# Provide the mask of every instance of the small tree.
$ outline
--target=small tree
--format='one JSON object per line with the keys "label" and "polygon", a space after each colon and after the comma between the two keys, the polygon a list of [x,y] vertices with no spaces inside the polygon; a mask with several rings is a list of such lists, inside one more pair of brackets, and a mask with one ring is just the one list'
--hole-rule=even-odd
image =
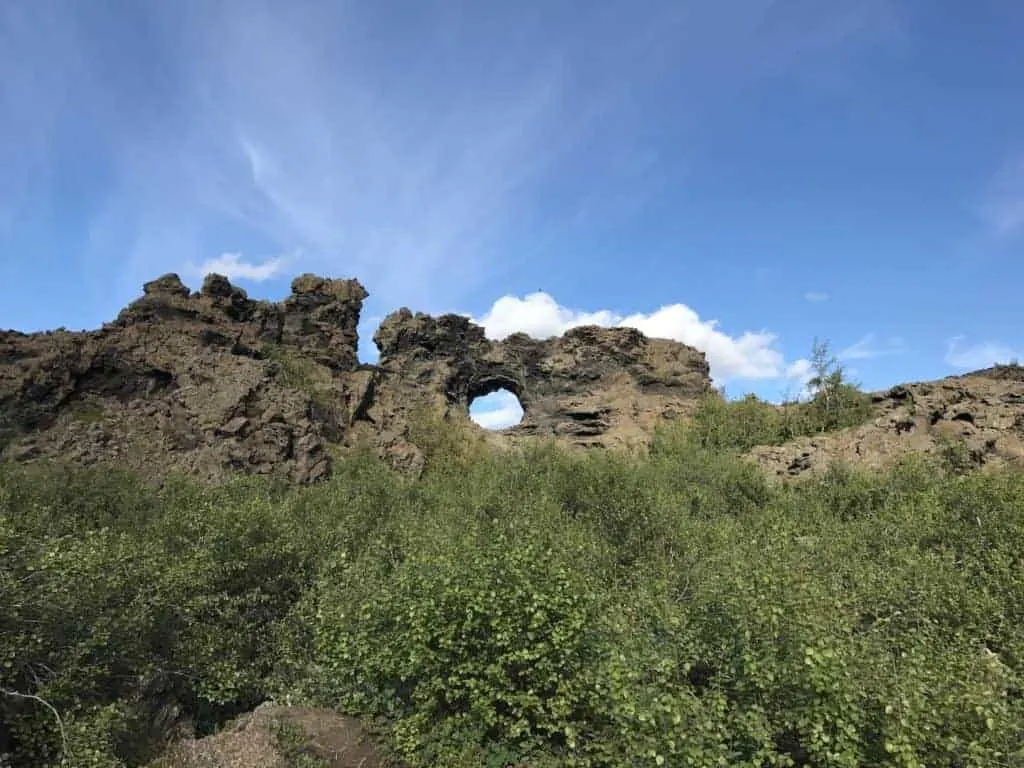
{"label": "small tree", "polygon": [[837,357],[832,354],[827,341],[819,341],[816,336],[812,345],[810,363],[814,376],[808,381],[807,386],[814,399],[823,398],[827,411],[832,402],[836,388],[842,383],[845,372]]}
{"label": "small tree", "polygon": [[855,384],[847,379],[846,370],[831,350],[827,341],[820,341],[815,337],[812,347],[810,362],[813,375],[806,385],[812,397],[811,404],[812,408],[817,411],[820,418],[820,431],[827,431],[853,425],[862,422],[870,413],[870,406],[868,400]]}

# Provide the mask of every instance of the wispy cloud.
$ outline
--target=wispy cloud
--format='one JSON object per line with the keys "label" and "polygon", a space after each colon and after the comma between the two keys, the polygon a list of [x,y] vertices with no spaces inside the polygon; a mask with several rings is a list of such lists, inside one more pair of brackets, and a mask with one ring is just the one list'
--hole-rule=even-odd
{"label": "wispy cloud", "polygon": [[979,208],[979,213],[986,224],[991,235],[1001,239],[1024,235],[1024,155],[1008,161],[996,174],[992,180]]}
{"label": "wispy cloud", "polygon": [[884,356],[900,354],[905,351],[905,342],[900,337],[891,337],[883,341],[878,340],[875,333],[868,333],[852,344],[840,350],[836,356],[841,360],[869,359]]}
{"label": "wispy cloud", "polygon": [[[629,158],[650,158],[649,124],[668,131],[758,78],[807,71],[809,61],[838,66],[892,25],[885,0],[868,0],[837,12],[808,3],[784,13],[771,0],[741,0],[739,7],[661,2],[638,14],[629,3],[606,3],[585,16],[551,3],[528,9],[453,3],[424,12],[416,5],[399,14],[381,4],[204,0],[138,5],[105,13],[74,4],[40,0],[36,3],[0,3],[0,91],[5,103],[0,135],[0,222],[16,220],[17,210],[33,202],[25,195],[58,196],[61,165],[55,152],[73,115],[76,153],[84,150],[103,187],[88,192],[92,218],[119,222],[86,248],[84,272],[121,273],[129,293],[152,274],[206,261],[221,253],[302,252],[300,270],[360,276],[377,300],[425,306],[456,303],[518,253],[515,235],[544,216],[551,179],[576,179],[562,212],[635,210],[657,187],[650,181],[657,163],[630,164]],[[663,106],[679,93],[688,108],[665,112]]]}
{"label": "wispy cloud", "polygon": [[1024,355],[1005,344],[992,341],[987,341],[970,344],[964,344],[965,336],[959,335],[949,340],[945,357],[945,362],[953,367],[964,370],[978,370],[998,364],[1004,364],[1016,359],[1024,359]]}
{"label": "wispy cloud", "polygon": [[284,256],[280,256],[268,259],[258,263],[244,261],[241,254],[235,253],[226,253],[214,259],[208,260],[199,265],[189,264],[189,273],[196,275],[203,276],[213,273],[224,275],[230,279],[242,279],[260,282],[267,280],[281,274],[291,260]]}
{"label": "wispy cloud", "polygon": [[[521,202],[520,190],[549,168],[573,122],[563,110],[563,60],[550,38],[528,51],[501,49],[502,29],[488,29],[494,48],[487,52],[456,8],[409,22],[370,7],[298,0],[286,6],[265,1],[186,2],[142,8],[107,18],[102,14],[0,4],[0,162],[0,219],[15,216],[28,180],[53,178],[53,158],[46,149],[60,140],[61,119],[71,112],[106,186],[93,196],[93,215],[120,223],[93,242],[84,258],[105,268],[113,258],[130,292],[157,271],[182,271],[228,252],[300,251],[297,269],[361,277],[381,301],[419,304],[470,290],[495,260],[495,243]],[[32,159],[7,163],[7,147]]]}
{"label": "wispy cloud", "polygon": [[568,329],[583,325],[635,327],[651,337],[672,339],[693,346],[707,355],[713,378],[719,383],[738,378],[749,379],[798,378],[804,369],[796,363],[787,364],[777,346],[777,337],[768,331],[748,331],[738,335],[730,335],[718,328],[718,321],[702,319],[692,308],[680,303],[664,306],[652,312],[626,315],[610,310],[584,311],[562,306],[548,293],[536,292],[523,297],[507,296],[498,299],[479,321],[490,338],[500,339],[516,332],[523,332],[535,338],[545,338],[562,334]]}
{"label": "wispy cloud", "polygon": [[812,303],[821,303],[827,301],[829,298],[829,294],[821,291],[807,291],[804,295],[805,300]]}
{"label": "wispy cloud", "polygon": [[[0,7],[0,169],[0,226],[11,227],[18,214],[29,207],[43,190],[42,180],[53,162],[53,140],[62,120],[75,105],[77,92],[67,87],[67,81],[77,79],[80,73],[87,70],[76,26],[54,9],[38,9],[33,5],[2,3]],[[87,125],[83,125],[82,138],[90,138]],[[41,51],[40,41],[47,50]]]}

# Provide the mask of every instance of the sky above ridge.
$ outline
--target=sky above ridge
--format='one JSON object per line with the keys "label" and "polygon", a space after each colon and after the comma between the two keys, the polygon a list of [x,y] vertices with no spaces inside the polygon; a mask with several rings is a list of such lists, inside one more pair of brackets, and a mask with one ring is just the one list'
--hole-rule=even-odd
{"label": "sky above ridge", "polygon": [[0,329],[95,328],[140,294],[143,281],[174,271],[195,289],[207,271],[224,273],[255,297],[280,299],[299,272],[359,278],[369,290],[361,327],[361,357],[373,360],[372,333],[382,316],[398,307],[471,315],[496,339],[519,329],[544,338],[581,323],[626,324],[706,351],[716,382],[734,396],[750,391],[775,399],[800,390],[813,338],[827,339],[856,379],[868,389],[960,372],[1024,355],[1024,4],[1016,0],[859,0],[854,4],[799,0],[518,2],[157,0],[0,0]]}

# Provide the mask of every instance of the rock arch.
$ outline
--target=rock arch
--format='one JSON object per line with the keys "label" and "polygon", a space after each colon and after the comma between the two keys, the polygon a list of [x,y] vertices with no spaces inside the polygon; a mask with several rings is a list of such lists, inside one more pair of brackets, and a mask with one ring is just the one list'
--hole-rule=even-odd
{"label": "rock arch", "polygon": [[417,467],[417,449],[409,441],[412,415],[424,411],[467,422],[472,399],[503,387],[517,396],[525,412],[522,422],[503,434],[510,441],[544,435],[582,446],[611,446],[645,442],[660,421],[686,413],[711,386],[705,355],[677,342],[648,338],[635,329],[582,327],[543,341],[517,333],[499,341],[487,339],[483,328],[461,315],[430,316],[403,308],[387,316],[373,336],[381,356],[376,366],[358,363],[357,327],[366,289],[356,280],[338,280],[303,274],[292,281],[291,294],[280,302],[256,301],[219,274],[207,276],[200,291],[191,291],[171,273],[145,284],[141,296],[99,331],[25,334],[0,331],[0,452],[19,461],[69,455],[86,464],[111,462],[145,471],[183,471],[213,480],[231,471],[284,473],[303,483],[330,474],[329,442],[342,447],[367,439],[399,466]]}

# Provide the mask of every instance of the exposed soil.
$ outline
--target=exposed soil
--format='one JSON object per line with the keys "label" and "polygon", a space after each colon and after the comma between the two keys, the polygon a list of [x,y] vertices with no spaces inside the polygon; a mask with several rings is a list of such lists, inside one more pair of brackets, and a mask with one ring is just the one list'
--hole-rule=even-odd
{"label": "exposed soil", "polygon": [[[326,710],[266,704],[240,717],[217,734],[200,739],[179,742],[161,759],[152,764],[150,768],[291,768],[288,753],[305,755],[307,763],[312,762],[325,768],[398,768],[399,764],[389,759],[384,751],[376,745],[358,720]],[[283,749],[279,732],[282,724],[293,726],[293,732],[305,734],[304,743],[290,750]]]}

